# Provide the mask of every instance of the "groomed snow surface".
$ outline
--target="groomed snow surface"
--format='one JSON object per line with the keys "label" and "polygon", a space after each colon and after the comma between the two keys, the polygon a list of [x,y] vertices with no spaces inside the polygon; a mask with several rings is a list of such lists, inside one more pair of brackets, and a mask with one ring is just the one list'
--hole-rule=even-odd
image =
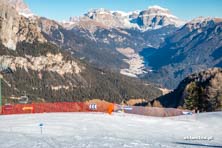
{"label": "groomed snow surface", "polygon": [[[222,147],[222,112],[215,113],[205,113],[197,115],[192,115],[164,118],[143,116],[120,113],[114,113],[112,116],[104,113],[52,113],[38,114],[16,115],[0,116],[0,148],[83,148],[103,148],[107,147],[114,148],[130,147],[137,148],[177,148],[187,148],[192,147],[197,148],[216,147]],[[43,132],[41,135],[39,124],[43,123]],[[190,138],[203,139],[201,140],[184,140]],[[202,140],[207,137],[210,140]]]}

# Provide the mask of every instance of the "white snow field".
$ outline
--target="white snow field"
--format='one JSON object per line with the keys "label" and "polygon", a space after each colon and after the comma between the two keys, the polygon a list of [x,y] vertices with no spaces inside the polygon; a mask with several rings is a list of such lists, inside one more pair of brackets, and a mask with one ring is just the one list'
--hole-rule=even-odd
{"label": "white snow field", "polygon": [[[0,116],[0,148],[86,148],[104,148],[108,147],[113,148],[161,148],[191,148],[189,147],[200,148],[215,147],[217,148],[222,147],[222,112],[218,112],[214,113],[205,113],[197,115],[190,115],[164,118],[162,117],[152,117],[126,114],[122,113],[114,113],[112,116],[104,113],[50,113],[38,114],[16,115]],[[43,130],[41,135],[39,124],[43,123]]]}

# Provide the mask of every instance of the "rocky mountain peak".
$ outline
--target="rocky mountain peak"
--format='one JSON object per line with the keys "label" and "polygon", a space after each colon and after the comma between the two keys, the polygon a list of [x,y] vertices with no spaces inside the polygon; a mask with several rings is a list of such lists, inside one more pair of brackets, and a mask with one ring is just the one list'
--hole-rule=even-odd
{"label": "rocky mountain peak", "polygon": [[211,23],[214,24],[216,24],[222,22],[222,18],[207,17],[198,17],[194,19],[187,23],[187,26],[198,27],[202,27],[207,25]]}
{"label": "rocky mountain peak", "polygon": [[181,20],[177,17],[171,14],[171,13],[168,9],[160,7],[161,6],[153,6],[149,7],[147,8],[149,9],[141,11],[138,18],[139,25],[144,29],[156,29],[160,28],[164,26],[171,25],[177,26],[177,27],[181,26],[185,24],[185,22]]}
{"label": "rocky mountain peak", "polygon": [[183,28],[181,29],[182,31],[183,29],[186,34],[191,32],[195,32],[200,33],[204,31],[208,31],[205,29],[214,28],[216,25],[215,31],[219,33],[221,28],[222,20],[222,18],[205,17],[198,17],[194,19],[185,24]]}
{"label": "rocky mountain peak", "polygon": [[126,28],[130,28],[131,26],[129,20],[129,15],[127,13],[119,11],[112,11],[101,8],[99,9],[95,9],[91,10],[83,16],[97,22],[101,23],[107,26],[108,27],[115,27]]}
{"label": "rocky mountain peak", "polygon": [[161,7],[157,5],[152,6],[148,7],[147,11],[149,11],[149,13],[153,13],[157,14],[162,13],[170,14],[170,11],[168,9]]}
{"label": "rocky mountain peak", "polygon": [[195,18],[189,22],[188,23],[192,24],[190,23],[194,24],[199,23],[203,23],[211,21],[218,22],[222,22],[222,18],[210,17],[205,17],[202,16]]}
{"label": "rocky mountain peak", "polygon": [[[19,14],[16,10],[17,9],[9,4],[15,4],[15,6],[22,4],[23,1],[18,0],[18,1],[13,0],[9,0],[9,1],[4,0],[0,2],[0,41],[1,39],[3,45],[8,48],[11,49],[15,50],[18,42],[22,42],[23,41],[31,43],[35,41],[36,40],[42,42],[47,42],[41,33],[41,29],[37,26],[37,22],[36,21],[32,19],[28,19],[20,15]],[[18,4],[15,3],[18,2]]]}
{"label": "rocky mountain peak", "polygon": [[98,16],[96,15],[101,15],[105,14],[112,15],[111,11],[108,10],[103,8],[98,8],[100,9],[93,9],[86,13],[85,16],[92,18]]}
{"label": "rocky mountain peak", "polygon": [[23,0],[8,0],[8,2],[12,7],[16,9],[17,12],[21,15],[25,17],[29,17],[33,16],[33,14],[29,8]]}

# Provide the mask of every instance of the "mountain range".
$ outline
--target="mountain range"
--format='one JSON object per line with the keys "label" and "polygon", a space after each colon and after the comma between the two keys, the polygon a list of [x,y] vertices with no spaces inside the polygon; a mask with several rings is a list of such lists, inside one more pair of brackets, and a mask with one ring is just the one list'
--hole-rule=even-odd
{"label": "mountain range", "polygon": [[[64,81],[67,85],[70,81],[76,80],[70,85],[79,89],[84,83],[85,86],[98,85],[92,92],[94,93],[93,97],[98,97],[103,98],[104,96],[95,95],[99,86],[101,91],[109,92],[106,97],[125,99],[131,97],[139,98],[139,97],[152,99],[161,95],[161,86],[170,89],[175,89],[180,82],[188,75],[215,67],[222,67],[221,41],[222,33],[222,18],[199,17],[189,21],[185,21],[173,15],[168,9],[157,6],[151,6],[144,10],[130,12],[114,11],[103,9],[93,9],[78,17],[72,17],[67,21],[60,22],[43,17],[34,15],[25,3],[21,0],[2,0],[0,3],[1,10],[0,25],[0,38],[2,45],[1,61],[15,69],[20,69],[29,75],[29,71],[46,71],[50,77],[50,85],[59,90],[65,90],[69,85],[62,86]],[[83,91],[78,89],[79,98],[83,98],[87,95],[91,94],[84,89],[85,96],[79,97]],[[102,82],[109,83],[110,89],[105,91]],[[35,62],[41,57],[51,64],[48,65],[43,62]],[[73,68],[72,76],[63,77],[63,75],[70,72]],[[40,81],[37,74],[34,80],[30,76],[30,81]],[[122,84],[124,88],[130,88],[123,91],[118,89]],[[23,60],[30,63],[24,65],[19,62]],[[77,85],[76,81],[80,81],[82,85]],[[57,50],[55,55],[51,54],[55,51],[50,48]],[[84,70],[87,75],[81,75]],[[58,60],[52,61],[49,60],[54,58]],[[29,65],[35,64],[37,68]],[[119,82],[117,86],[114,79]],[[55,80],[60,82],[53,84]],[[79,71],[80,76],[73,76],[78,74]],[[94,76],[96,81],[92,82]],[[73,91],[68,89],[67,93]],[[74,98],[73,94],[68,96]],[[107,77],[102,73],[107,73]],[[67,54],[69,58],[65,58]],[[136,88],[140,85],[140,89]],[[40,97],[44,98],[44,94]],[[56,75],[59,74],[59,79]],[[72,59],[63,61],[65,59]],[[39,92],[34,95],[37,96]]]}
{"label": "mountain range", "polygon": [[101,8],[102,9],[95,9],[91,10],[85,14],[81,17],[70,17],[70,21],[66,22],[67,27],[72,27],[79,24],[81,22],[92,20],[95,22],[99,23],[109,28],[125,28],[123,29],[131,28],[140,29],[138,30],[144,31],[152,29],[157,29],[163,27],[163,26],[174,25],[178,27],[184,25],[185,21],[181,20],[175,16],[171,14],[169,10],[165,8],[163,8],[159,6],[152,6],[145,10],[129,12],[117,11],[112,11]]}
{"label": "mountain range", "polygon": [[145,48],[150,47],[158,48],[167,36],[176,31],[183,23],[185,22],[170,14],[169,10],[155,6],[149,8],[146,10],[126,13],[119,11],[112,11],[101,9],[92,10],[80,17],[71,17],[69,22],[56,22],[43,17],[38,18],[39,25],[48,40],[56,44],[65,50],[71,51],[70,53],[95,65],[101,68],[108,68],[128,76],[136,77],[140,77],[150,71],[144,64],[144,58],[138,53]]}
{"label": "mountain range", "polygon": [[27,15],[23,16],[23,13],[18,13],[18,6],[10,5],[9,1],[1,1],[0,6],[0,56],[0,60],[1,66],[8,67],[12,70],[13,74],[3,74],[2,86],[3,98],[4,103],[16,103],[20,97],[24,95],[28,96],[31,102],[42,101],[50,102],[63,101],[83,101],[96,98],[112,102],[121,102],[124,100],[128,100],[131,98],[141,98],[150,100],[162,94],[161,90],[155,85],[148,82],[133,78],[127,77],[116,72],[106,69],[102,69],[89,64],[89,63],[76,57],[71,55],[70,52],[62,49],[49,40],[39,24],[40,18],[36,16],[27,17]]}

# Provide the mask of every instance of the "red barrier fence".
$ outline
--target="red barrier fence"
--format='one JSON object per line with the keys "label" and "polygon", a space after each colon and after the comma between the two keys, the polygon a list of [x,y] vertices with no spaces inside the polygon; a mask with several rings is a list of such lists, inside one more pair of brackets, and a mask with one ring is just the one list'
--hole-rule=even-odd
{"label": "red barrier fence", "polygon": [[112,103],[96,104],[96,107],[94,104],[94,108],[89,108],[93,105],[92,104],[80,102],[60,102],[56,103],[42,103],[24,104],[6,105],[2,106],[2,113],[0,113],[4,115],[13,114],[17,114],[36,113],[42,113],[59,112],[109,112],[109,109],[111,105],[113,105]]}
{"label": "red barrier fence", "polygon": [[178,109],[172,108],[165,108],[149,107],[129,106],[124,106],[103,101],[100,102],[98,101],[94,102],[67,102],[47,103],[42,103],[24,104],[6,105],[2,106],[1,114],[3,115],[16,114],[39,113],[43,113],[60,112],[103,112],[111,114],[114,111],[122,111],[126,113],[133,114],[143,115],[148,116],[165,117],[182,115],[183,111]]}

